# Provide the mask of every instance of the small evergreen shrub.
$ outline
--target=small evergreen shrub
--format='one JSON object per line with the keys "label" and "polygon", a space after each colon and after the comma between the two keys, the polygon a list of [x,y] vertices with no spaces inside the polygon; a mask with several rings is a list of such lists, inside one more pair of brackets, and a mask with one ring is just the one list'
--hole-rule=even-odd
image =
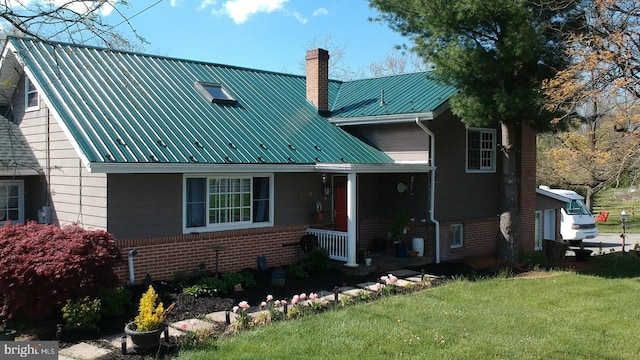
{"label": "small evergreen shrub", "polygon": [[58,313],[69,299],[74,300],[88,296],[95,298],[99,288],[113,286],[118,282],[113,268],[121,263],[121,255],[112,235],[103,230],[85,230],[75,224],[61,228],[53,225],[43,225],[32,221],[25,224],[5,224],[0,230],[0,317],[11,318],[19,315],[32,319],[43,319]]}
{"label": "small evergreen shrub", "polygon": [[100,331],[97,325],[101,318],[100,311],[101,307],[101,303],[100,299],[92,299],[88,296],[75,301],[68,300],[66,304],[62,309],[62,315],[65,322],[65,328],[71,330]]}
{"label": "small evergreen shrub", "polygon": [[228,285],[223,279],[212,277],[206,276],[208,277],[203,277],[196,281],[195,285],[188,286],[183,288],[182,293],[190,295],[197,297],[211,297],[216,296],[220,293],[228,294]]}
{"label": "small evergreen shrub", "polygon": [[113,288],[101,288],[98,292],[98,297],[101,302],[100,314],[105,318],[110,317],[118,317],[126,314],[131,306],[132,298],[132,293],[129,289],[122,287],[117,287]]}
{"label": "small evergreen shrub", "polygon": [[303,260],[303,268],[309,273],[319,274],[327,270],[329,265],[329,257],[328,252],[324,249],[316,247],[308,253],[304,255]]}
{"label": "small evergreen shrub", "polygon": [[157,303],[158,296],[153,287],[149,286],[148,290],[143,295],[140,300],[138,314],[135,318],[135,330],[140,331],[148,331],[157,330],[166,319],[169,313],[173,308],[175,304],[171,304],[166,310],[162,302]]}

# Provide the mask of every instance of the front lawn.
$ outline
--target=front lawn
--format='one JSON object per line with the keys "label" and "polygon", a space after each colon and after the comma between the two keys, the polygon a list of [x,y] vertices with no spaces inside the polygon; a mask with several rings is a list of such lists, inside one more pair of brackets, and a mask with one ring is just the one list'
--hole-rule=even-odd
{"label": "front lawn", "polygon": [[[405,295],[385,297],[380,300],[343,309],[251,329],[230,337],[224,337],[215,342],[216,348],[186,351],[180,354],[179,359],[326,359],[330,358],[349,359],[633,359],[640,353],[640,334],[637,330],[640,308],[636,306],[640,285],[639,278],[629,274],[585,275],[567,271],[537,272],[524,277],[503,277],[473,281],[458,279],[439,287]],[[625,261],[634,263],[628,269],[637,273],[640,263],[630,255],[625,255]],[[612,262],[610,257],[602,267],[610,267]]]}

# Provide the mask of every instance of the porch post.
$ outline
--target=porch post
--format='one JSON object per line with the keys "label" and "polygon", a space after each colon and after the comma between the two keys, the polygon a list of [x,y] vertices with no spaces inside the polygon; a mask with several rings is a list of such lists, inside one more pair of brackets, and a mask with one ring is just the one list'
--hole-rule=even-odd
{"label": "porch post", "polygon": [[357,267],[358,265],[356,261],[356,173],[349,173],[347,179],[347,239],[348,243],[347,247],[348,253],[348,260],[345,266],[353,267]]}

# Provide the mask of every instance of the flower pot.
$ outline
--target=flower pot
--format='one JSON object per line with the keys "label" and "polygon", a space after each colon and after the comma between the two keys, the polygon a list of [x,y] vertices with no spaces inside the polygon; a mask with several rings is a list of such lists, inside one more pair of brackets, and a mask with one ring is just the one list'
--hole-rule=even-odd
{"label": "flower pot", "polygon": [[277,270],[272,272],[271,278],[271,282],[273,286],[278,286],[276,287],[284,286],[286,282],[286,271]]}
{"label": "flower pot", "polygon": [[396,257],[407,257],[408,255],[408,246],[403,244],[396,244],[395,247]]}
{"label": "flower pot", "polygon": [[162,333],[165,329],[166,325],[162,324],[158,329],[150,331],[138,331],[131,328],[135,326],[133,321],[125,326],[125,333],[130,337],[133,344],[133,348],[135,352],[140,354],[147,353],[154,353],[158,350],[160,343],[160,337]]}
{"label": "flower pot", "polygon": [[0,332],[0,341],[14,341],[16,336],[16,330],[10,329],[6,329],[1,331]]}

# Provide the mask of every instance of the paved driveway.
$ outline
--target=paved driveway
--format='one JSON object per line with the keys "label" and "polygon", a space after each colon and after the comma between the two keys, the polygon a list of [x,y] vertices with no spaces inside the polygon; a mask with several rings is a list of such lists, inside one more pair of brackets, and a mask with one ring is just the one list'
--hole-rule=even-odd
{"label": "paved driveway", "polygon": [[[601,245],[603,253],[608,253],[612,251],[618,252],[622,252],[622,238],[620,237],[620,233],[611,233],[609,234],[600,234],[594,239],[583,240],[584,248],[593,250],[592,255],[598,255]],[[633,249],[636,243],[640,243],[640,234],[627,234],[625,241],[625,252]],[[568,250],[566,255],[574,256],[573,251]]]}

